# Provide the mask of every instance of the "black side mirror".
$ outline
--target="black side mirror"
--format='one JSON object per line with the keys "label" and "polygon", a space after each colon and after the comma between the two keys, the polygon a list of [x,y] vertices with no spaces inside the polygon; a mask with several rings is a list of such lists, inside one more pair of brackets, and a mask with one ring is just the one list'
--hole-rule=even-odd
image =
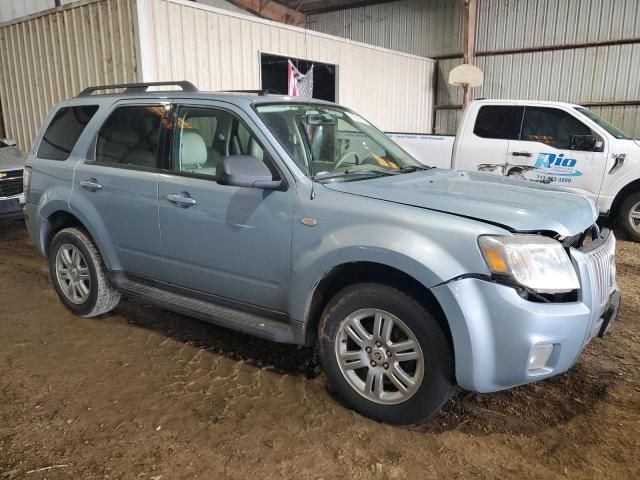
{"label": "black side mirror", "polygon": [[250,155],[231,155],[222,158],[216,168],[217,183],[221,185],[244,187],[251,187],[271,190],[280,188],[282,184],[282,180],[274,180],[271,172],[267,166],[258,158]]}
{"label": "black side mirror", "polygon": [[572,135],[570,138],[570,150],[593,151],[596,149],[597,143],[596,137],[592,135]]}

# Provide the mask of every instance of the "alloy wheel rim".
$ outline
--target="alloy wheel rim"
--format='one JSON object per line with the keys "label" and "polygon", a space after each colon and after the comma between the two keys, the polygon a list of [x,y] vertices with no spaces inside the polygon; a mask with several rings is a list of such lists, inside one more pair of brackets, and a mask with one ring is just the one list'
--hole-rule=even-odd
{"label": "alloy wheel rim", "polygon": [[64,244],[58,250],[56,257],[55,266],[57,281],[63,293],[68,300],[75,304],[82,304],[86,302],[89,296],[91,287],[91,282],[88,265],[82,253],[76,246],[69,244]]}
{"label": "alloy wheel rim", "polygon": [[640,201],[631,207],[628,216],[628,222],[632,229],[639,233],[640,233]]}
{"label": "alloy wheel rim", "polygon": [[424,376],[424,356],[418,340],[409,327],[396,316],[380,309],[361,309],[347,316],[339,325],[335,343],[335,354],[341,372],[352,388],[365,398],[375,403],[391,405],[401,403],[412,397],[420,387]]}

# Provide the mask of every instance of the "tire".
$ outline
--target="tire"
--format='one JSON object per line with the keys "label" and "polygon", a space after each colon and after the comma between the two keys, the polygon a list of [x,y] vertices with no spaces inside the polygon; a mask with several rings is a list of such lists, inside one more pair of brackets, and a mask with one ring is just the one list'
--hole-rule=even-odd
{"label": "tire", "polygon": [[[620,206],[617,217],[617,223],[633,241],[640,242],[640,191],[627,196]],[[638,218],[632,218],[633,214]]]}
{"label": "tire", "polygon": [[[318,346],[321,362],[332,390],[351,407],[363,415],[382,422],[399,425],[418,425],[424,423],[441,408],[454,391],[454,363],[449,341],[433,315],[412,297],[393,287],[372,283],[359,283],[345,288],[333,297],[324,311],[319,325]],[[378,316],[381,335],[373,335]],[[385,334],[385,326],[392,319],[390,335]],[[365,333],[372,336],[359,345],[355,338],[364,339]],[[400,345],[412,345],[416,348],[404,349]],[[399,360],[403,358],[418,358],[418,360]],[[403,391],[398,386],[398,381],[405,387]],[[381,342],[379,347],[375,342],[376,337]],[[351,362],[344,368],[345,360]],[[413,384],[406,381],[413,378]],[[382,390],[375,387],[382,385]]]}
{"label": "tire", "polygon": [[[120,292],[114,288],[110,282],[100,254],[92,241],[86,232],[80,228],[73,227],[63,229],[54,236],[49,251],[49,264],[51,281],[61,301],[70,311],[79,316],[86,317],[94,317],[109,312],[116,307],[120,299]],[[71,280],[76,287],[70,288]]]}

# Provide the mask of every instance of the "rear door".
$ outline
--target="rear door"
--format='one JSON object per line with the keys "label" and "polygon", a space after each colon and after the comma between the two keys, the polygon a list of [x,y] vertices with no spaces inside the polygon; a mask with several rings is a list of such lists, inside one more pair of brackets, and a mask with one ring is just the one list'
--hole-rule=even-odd
{"label": "rear door", "polygon": [[478,109],[469,111],[469,117],[476,119],[470,124],[464,126],[464,130],[460,133],[454,154],[454,168],[461,170],[478,171],[500,175],[504,174],[509,155],[509,141],[518,138],[524,109],[522,106],[510,105],[481,105],[472,105],[472,108]]}
{"label": "rear door", "polygon": [[165,266],[164,282],[206,295],[209,301],[238,308],[257,306],[279,312],[285,312],[287,307],[291,264],[292,224],[295,188],[292,182],[283,190],[264,190],[257,188],[220,185],[216,181],[216,167],[221,160],[231,155],[252,155],[263,160],[271,170],[275,178],[284,178],[273,160],[274,153],[259,130],[251,127],[250,119],[240,110],[230,105],[216,102],[208,102],[202,105],[180,105],[177,111],[173,136],[171,169],[162,175],[159,182],[159,211]]}
{"label": "rear door", "polygon": [[116,105],[100,129],[86,157],[76,168],[70,205],[81,211],[103,243],[114,249],[120,264],[115,268],[121,268],[128,273],[153,279],[160,279],[163,267],[158,216],[158,179],[162,164],[163,154],[160,144],[162,122],[167,106],[157,102],[153,103],[147,102]]}
{"label": "rear door", "polygon": [[[574,188],[596,201],[599,193],[606,166],[606,157],[603,153],[606,148],[603,138],[575,116],[563,109],[552,107],[527,106],[525,110],[520,139],[510,141],[509,146],[510,154],[505,174],[517,178],[523,178],[549,184]],[[596,148],[588,150],[571,149],[571,138],[576,135],[592,135],[596,137]]]}

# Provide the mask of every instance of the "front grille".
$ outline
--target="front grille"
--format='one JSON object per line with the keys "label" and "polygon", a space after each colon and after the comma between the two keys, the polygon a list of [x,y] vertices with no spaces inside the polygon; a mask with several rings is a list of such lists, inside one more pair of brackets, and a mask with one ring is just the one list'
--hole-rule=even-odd
{"label": "front grille", "polygon": [[8,197],[17,195],[23,192],[23,169],[18,170],[2,171],[0,173],[0,197]]}
{"label": "front grille", "polygon": [[587,260],[591,279],[596,290],[596,298],[598,299],[600,308],[599,313],[603,311],[615,286],[615,248],[616,242],[615,237],[612,232],[604,229],[601,239],[586,247],[584,252]]}

